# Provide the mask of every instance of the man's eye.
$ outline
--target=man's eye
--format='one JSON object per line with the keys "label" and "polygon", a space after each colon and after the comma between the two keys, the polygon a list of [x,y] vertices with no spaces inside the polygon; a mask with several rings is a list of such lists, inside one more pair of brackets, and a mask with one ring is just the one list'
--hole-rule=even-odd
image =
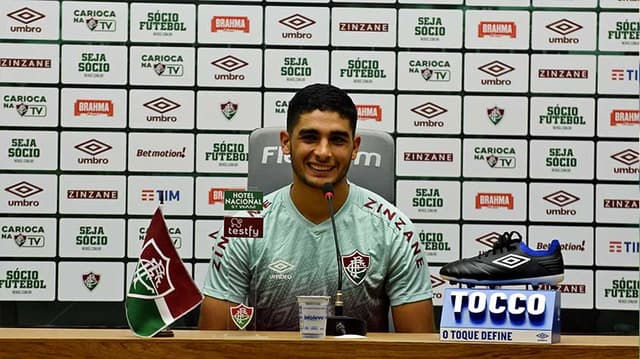
{"label": "man's eye", "polygon": [[345,138],[341,137],[336,137],[332,139],[332,141],[333,143],[342,144],[346,143],[347,141]]}

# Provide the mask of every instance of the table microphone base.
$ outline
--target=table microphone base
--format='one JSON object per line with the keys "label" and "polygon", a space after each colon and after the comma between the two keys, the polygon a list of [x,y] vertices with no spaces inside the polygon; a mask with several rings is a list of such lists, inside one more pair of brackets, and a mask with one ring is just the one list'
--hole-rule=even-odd
{"label": "table microphone base", "polygon": [[328,316],[326,326],[326,336],[338,336],[348,334],[365,336],[367,332],[366,326],[366,322],[364,320],[350,317],[346,316]]}

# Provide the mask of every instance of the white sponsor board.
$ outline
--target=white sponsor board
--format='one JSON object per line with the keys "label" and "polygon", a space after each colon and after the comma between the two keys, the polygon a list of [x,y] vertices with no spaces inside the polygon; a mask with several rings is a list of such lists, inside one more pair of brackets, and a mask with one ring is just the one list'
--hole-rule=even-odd
{"label": "white sponsor board", "polygon": [[194,135],[185,133],[149,133],[138,132],[129,134],[128,165],[128,171],[178,172],[192,172],[194,167]]}
{"label": "white sponsor board", "polygon": [[4,126],[35,127],[54,127],[58,125],[58,103],[59,93],[57,88],[31,87],[0,87],[0,124]]}
{"label": "white sponsor board", "polygon": [[464,219],[471,220],[500,221],[524,221],[526,217],[527,203],[526,190],[527,192],[526,183],[508,182],[480,182],[468,181],[463,183],[462,206],[462,214]]}
{"label": "white sponsor board", "polygon": [[196,137],[196,171],[203,173],[233,173],[246,174],[248,170],[248,135],[242,134],[198,134]]}
{"label": "white sponsor board", "polygon": [[522,7],[530,5],[530,0],[466,0],[465,3],[466,5],[477,6],[518,6]]}
{"label": "white sponsor board", "polygon": [[94,171],[124,171],[126,168],[126,134],[119,132],[102,132],[64,131],[60,133],[60,169],[65,170]]}
{"label": "white sponsor board", "polygon": [[393,90],[395,87],[396,57],[395,52],[385,51],[358,51],[336,50],[331,52],[331,84],[344,89],[388,90]]}
{"label": "white sponsor board", "polygon": [[260,92],[233,91],[197,91],[196,126],[198,130],[227,130],[250,131],[256,128],[262,127],[261,120],[262,96]]}
{"label": "white sponsor board", "polygon": [[125,176],[85,175],[60,175],[59,204],[59,212],[63,214],[116,214],[121,215],[125,214],[126,182]]}
{"label": "white sponsor board", "polygon": [[594,305],[594,294],[595,290],[592,270],[564,269],[564,279],[558,286],[558,288],[561,293],[561,305],[563,309],[593,309]]}
{"label": "white sponsor board", "polygon": [[467,10],[465,13],[465,48],[470,49],[504,49],[504,48],[525,50],[529,48],[530,18],[529,11],[511,11],[489,10]]}
{"label": "white sponsor board", "polygon": [[62,3],[62,40],[113,42],[125,42],[128,38],[128,7],[126,3],[106,2],[66,1]]}
{"label": "white sponsor board", "polygon": [[433,95],[429,94],[419,95],[401,95],[397,97],[398,104],[397,129],[398,133],[421,134],[460,134],[461,130],[461,100],[460,96],[448,95]]}
{"label": "white sponsor board", "polygon": [[593,55],[569,55],[533,54],[531,57],[531,93],[558,93],[565,94],[569,93],[582,94],[594,94],[596,89],[596,57]]}
{"label": "white sponsor board", "polygon": [[210,177],[196,177],[196,189],[195,204],[196,216],[208,215],[219,216],[230,215],[230,212],[224,210],[224,190],[246,190],[247,184],[247,177]]}
{"label": "white sponsor board", "polygon": [[193,129],[195,120],[194,121],[195,96],[194,91],[163,90],[130,90],[129,97],[129,106],[130,110],[129,125],[130,128],[166,129]]}
{"label": "white sponsor board", "polygon": [[510,178],[527,178],[527,140],[487,139],[479,139],[467,138],[463,140],[463,176],[467,177]]}
{"label": "white sponsor board", "polygon": [[398,52],[398,90],[426,91],[460,91],[462,87],[462,53],[429,52]]}
{"label": "white sponsor board", "polygon": [[329,78],[329,52],[325,50],[293,50],[267,49],[264,54],[265,68],[270,70],[265,72],[264,85],[269,88],[282,88],[286,89],[295,88],[301,88],[314,83],[327,83]]}
{"label": "white sponsor board", "polygon": [[640,23],[637,12],[603,12],[599,12],[599,22],[598,47],[600,51],[633,52],[638,52],[638,47],[640,44]]}
{"label": "white sponsor board", "polygon": [[599,141],[597,144],[597,155],[596,178],[600,180],[608,180],[631,181],[635,182],[638,180],[639,168],[639,163],[638,142],[617,142]]}
{"label": "white sponsor board", "polygon": [[561,2],[556,1],[558,0],[532,0],[534,7],[548,7],[553,8],[551,7],[572,8],[596,8],[598,0],[568,0]]}
{"label": "white sponsor board", "polygon": [[127,90],[123,89],[67,88],[62,88],[61,95],[61,124],[65,127],[102,128],[125,128],[127,124]]}
{"label": "white sponsor board", "polygon": [[241,5],[213,5],[203,4],[198,6],[198,19],[197,42],[203,44],[251,44],[256,45],[262,43],[262,6]]}
{"label": "white sponsor board", "polygon": [[[460,258],[460,224],[434,223],[414,223],[416,230],[415,232],[422,247],[425,253],[428,263],[446,263],[451,262]],[[432,281],[433,284],[433,276]]]}
{"label": "white sponsor board", "polygon": [[579,266],[593,266],[593,256],[594,252],[597,254],[596,242],[594,240],[594,234],[593,227],[587,226],[567,226],[559,225],[555,226],[539,225],[529,225],[528,245],[531,249],[538,250],[545,250],[549,248],[550,243],[554,240],[558,240],[560,244],[563,257],[564,264],[570,266],[576,265]]}
{"label": "white sponsor board", "polygon": [[351,7],[333,7],[331,15],[331,46],[369,47],[373,42],[376,47],[394,47],[396,44],[396,22],[397,14],[396,9],[372,7],[363,8]]}
{"label": "white sponsor board", "polygon": [[0,158],[0,167],[4,170],[16,169],[19,170],[56,170],[58,166],[58,138],[57,133],[49,131],[0,131],[0,151],[3,155]]}
{"label": "white sponsor board", "polygon": [[[131,46],[129,60],[129,84],[134,85],[163,86],[193,86],[195,83],[195,48],[191,47],[151,47]],[[198,70],[202,72],[204,68],[199,66]]]}
{"label": "white sponsor board", "polygon": [[56,262],[24,261],[0,261],[0,300],[13,302],[22,301],[52,301],[55,299],[56,287]]}
{"label": "white sponsor board", "polygon": [[264,92],[264,101],[263,118],[264,120],[263,127],[277,127],[285,129],[286,127],[286,116],[288,105],[288,103],[295,93],[292,92]]}
{"label": "white sponsor board", "polygon": [[198,72],[197,83],[199,86],[212,87],[258,87],[262,86],[262,53],[260,49],[220,48],[198,48]]}
{"label": "white sponsor board", "polygon": [[4,217],[0,226],[0,253],[7,257],[55,257],[56,253],[57,235],[57,227],[55,218],[38,218],[16,217]]}
{"label": "white sponsor board", "polygon": [[580,183],[531,183],[529,189],[529,218],[531,221],[552,222],[570,222],[589,223],[593,222],[593,185]]}
{"label": "white sponsor board", "polygon": [[[462,48],[463,32],[463,14],[462,10],[452,9],[400,9],[398,17],[398,45],[401,47],[424,48],[443,48],[458,49]],[[420,1],[421,5],[426,2]]]}
{"label": "white sponsor board", "polygon": [[597,115],[597,136],[602,137],[637,138],[638,130],[640,127],[640,109],[638,109],[638,103],[637,99],[631,98],[598,98]]}
{"label": "white sponsor board", "polygon": [[595,200],[596,212],[596,222],[601,223],[638,224],[638,211],[640,200],[640,196],[637,185],[622,185],[596,184],[596,196]]}
{"label": "white sponsor board", "polygon": [[358,120],[357,129],[365,129],[378,130],[393,133],[395,126],[395,96],[391,94],[352,93],[348,93],[356,106],[358,114]]}
{"label": "white sponsor board", "polygon": [[57,210],[57,191],[58,179],[56,175],[33,174],[3,174],[0,178],[0,188],[5,189],[1,192],[0,199],[0,213],[39,213],[54,214]]}
{"label": "white sponsor board", "polygon": [[529,88],[529,66],[528,55],[524,54],[503,54],[481,53],[466,53],[464,60],[464,71],[465,75],[464,84],[464,90],[474,92],[497,92],[520,93],[528,92]]}
{"label": "white sponsor board", "polygon": [[475,256],[483,252],[492,250],[493,244],[497,242],[502,234],[506,232],[509,233],[516,231],[522,236],[522,240],[527,244],[527,236],[526,227],[523,225],[510,225],[498,224],[494,225],[476,224],[464,224],[462,227],[462,237],[461,258],[467,258]]}
{"label": "white sponsor board", "polygon": [[323,7],[297,7],[275,6],[267,6],[265,10],[265,42],[270,45],[290,45],[313,46],[326,46],[329,44],[330,24],[329,8]]}
{"label": "white sponsor board", "polygon": [[573,137],[593,137],[596,125],[595,110],[595,101],[593,98],[575,97],[566,97],[532,97],[530,107],[530,129],[531,135],[536,136]]}
{"label": "white sponsor board", "polygon": [[91,218],[62,218],[60,221],[60,232],[59,247],[60,257],[65,258],[122,258],[125,253],[125,219]]}
{"label": "white sponsor board", "polygon": [[464,96],[464,118],[463,128],[465,134],[480,135],[510,135],[523,136],[527,134],[527,119],[526,115],[528,108],[528,102],[526,97],[504,96]]}
{"label": "white sponsor board", "polygon": [[128,186],[129,192],[127,206],[129,214],[148,215],[152,215],[158,206],[162,206],[165,215],[193,215],[193,178],[189,176],[130,176],[128,179]]}
{"label": "white sponsor board", "polygon": [[57,84],[59,81],[60,69],[60,49],[58,44],[29,44],[7,43],[0,43],[0,76],[1,82],[16,83],[42,83]]}
{"label": "white sponsor board", "polygon": [[593,141],[566,141],[530,140],[529,177],[539,179],[559,179],[563,180],[572,179],[593,179],[594,167],[594,145]]}
{"label": "white sponsor board", "polygon": [[399,137],[396,142],[396,175],[402,176],[460,177],[462,159],[461,152],[461,140],[457,138],[425,138]]}
{"label": "white sponsor board", "polygon": [[135,42],[179,43],[184,43],[191,44],[195,42],[196,6],[192,4],[132,3],[130,15],[130,28],[131,32],[130,41]]}
{"label": "white sponsor board", "polygon": [[453,285],[446,281],[440,276],[439,272],[441,267],[437,266],[430,265],[429,268],[431,284],[433,295],[432,297],[433,305],[438,306],[442,306],[443,304],[444,293],[445,289],[457,287]]}
{"label": "white sponsor board", "polygon": [[551,11],[534,11],[532,14],[532,29],[531,33],[532,39],[532,49],[537,50],[582,51],[594,51],[596,48],[596,37],[597,25],[595,12],[583,12],[573,11],[569,12]]}
{"label": "white sponsor board", "polygon": [[58,40],[60,32],[59,22],[60,18],[59,15],[60,3],[52,1],[12,0],[6,0],[0,3],[0,16],[4,19],[0,24],[0,39],[7,39],[30,40]]}
{"label": "white sponsor board", "polygon": [[66,84],[88,84],[93,85],[97,83],[104,85],[125,85],[127,82],[127,46],[94,46],[88,47],[85,45],[62,45],[62,72],[61,74],[62,82]]}
{"label": "white sponsor board", "polygon": [[412,219],[454,220],[460,219],[460,182],[456,181],[420,181],[398,180],[396,184],[397,207]]}
{"label": "white sponsor board", "polygon": [[[190,220],[166,219],[167,229],[173,244],[181,258],[188,259],[192,257],[193,245],[193,222]],[[128,219],[128,227],[127,258],[137,259],[139,257],[143,242],[150,222],[150,219]]]}
{"label": "white sponsor board", "polygon": [[121,302],[124,298],[124,263],[120,262],[59,262],[58,281],[58,301],[97,302]]}
{"label": "white sponsor board", "polygon": [[638,0],[599,0],[599,6],[602,8],[628,8],[637,9],[638,7]]}
{"label": "white sponsor board", "polygon": [[596,299],[595,308],[601,310],[617,310],[638,311],[638,284],[639,276],[637,270],[631,271],[595,270],[595,289]]}
{"label": "white sponsor board", "polygon": [[209,260],[216,251],[224,250],[219,246],[225,246],[219,242],[221,242],[223,224],[223,220],[195,220],[194,251],[194,257],[197,259],[205,259]]}
{"label": "white sponsor board", "polygon": [[595,232],[596,239],[595,244],[595,264],[598,266],[609,266],[638,268],[638,254],[640,251],[640,247],[637,228],[631,227],[612,227],[598,226]]}
{"label": "white sponsor board", "polygon": [[600,55],[598,58],[598,94],[612,94],[637,95],[638,91],[638,84],[640,70],[638,66],[638,60],[637,56],[616,56]]}

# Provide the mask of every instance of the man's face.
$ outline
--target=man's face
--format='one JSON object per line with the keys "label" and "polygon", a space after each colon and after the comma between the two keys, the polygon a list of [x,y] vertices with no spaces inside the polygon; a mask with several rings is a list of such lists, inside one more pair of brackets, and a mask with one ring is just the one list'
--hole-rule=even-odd
{"label": "man's face", "polygon": [[302,114],[290,135],[286,132],[281,133],[281,144],[284,153],[290,155],[294,178],[294,184],[301,184],[320,189],[326,182],[335,185],[346,180],[346,176],[351,160],[355,159],[360,143],[360,137],[353,137],[349,121],[335,112],[315,110],[314,111]]}

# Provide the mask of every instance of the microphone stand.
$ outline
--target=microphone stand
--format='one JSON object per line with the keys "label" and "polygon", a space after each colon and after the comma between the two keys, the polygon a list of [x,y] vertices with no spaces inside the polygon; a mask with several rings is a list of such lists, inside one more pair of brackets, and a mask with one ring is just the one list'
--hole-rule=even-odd
{"label": "microphone stand", "polygon": [[365,336],[367,331],[366,328],[366,322],[363,320],[343,315],[344,303],[342,288],[342,273],[343,269],[334,216],[333,200],[333,187],[330,183],[326,183],[323,187],[324,195],[328,202],[330,218],[332,225],[334,241],[338,266],[338,285],[335,297],[334,308],[334,315],[327,317],[326,336],[337,336],[351,334]]}

